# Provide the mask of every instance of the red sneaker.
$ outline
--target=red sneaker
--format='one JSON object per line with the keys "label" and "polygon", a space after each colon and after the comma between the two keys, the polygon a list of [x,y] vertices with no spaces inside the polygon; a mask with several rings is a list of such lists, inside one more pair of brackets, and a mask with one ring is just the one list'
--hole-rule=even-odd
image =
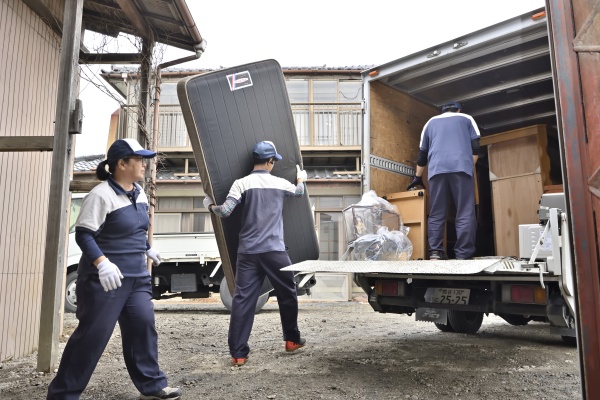
{"label": "red sneaker", "polygon": [[248,359],[249,358],[240,358],[232,357],[232,366],[241,366],[247,363]]}
{"label": "red sneaker", "polygon": [[305,339],[301,338],[300,338],[298,342],[290,341],[285,341],[285,348],[286,352],[292,352],[301,348],[305,345],[306,341]]}

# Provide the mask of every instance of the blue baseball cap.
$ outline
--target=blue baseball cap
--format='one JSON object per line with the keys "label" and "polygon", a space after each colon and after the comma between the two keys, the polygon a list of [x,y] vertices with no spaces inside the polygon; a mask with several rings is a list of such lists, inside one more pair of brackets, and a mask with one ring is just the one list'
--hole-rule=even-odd
{"label": "blue baseball cap", "polygon": [[443,105],[442,108],[442,112],[444,112],[453,109],[462,109],[462,107],[460,103],[455,101],[451,102],[449,102]]}
{"label": "blue baseball cap", "polygon": [[112,144],[108,150],[107,155],[107,163],[110,164],[116,161],[135,155],[140,156],[144,158],[152,158],[156,156],[156,152],[144,149],[135,139],[126,138],[128,139],[120,139],[116,141]]}
{"label": "blue baseball cap", "polygon": [[278,160],[282,160],[282,155],[278,154],[275,146],[273,142],[269,141],[262,141],[257,143],[254,147],[253,152],[253,158],[261,160],[272,158],[274,158]]}

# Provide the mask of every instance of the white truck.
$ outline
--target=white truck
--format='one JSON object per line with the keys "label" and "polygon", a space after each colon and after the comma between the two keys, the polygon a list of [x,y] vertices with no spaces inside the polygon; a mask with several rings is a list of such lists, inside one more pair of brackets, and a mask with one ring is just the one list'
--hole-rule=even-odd
{"label": "white truck", "polygon": [[[220,257],[214,233],[178,233],[176,234],[154,234],[153,239],[153,246],[160,251],[162,262],[160,266],[152,269],[153,293],[153,298],[158,299],[179,296],[183,298],[208,298],[212,292],[219,292],[224,275],[220,268]],[[75,292],[77,276],[77,268],[81,255],[81,251],[75,240],[74,226],[84,195],[80,194],[73,194],[71,202],[71,220],[68,245],[67,270],[65,296],[65,312],[75,312],[77,305]],[[227,293],[222,296],[225,307],[230,308],[230,297]]]}
{"label": "white truck", "polygon": [[[569,343],[576,343],[576,312],[569,218],[564,193],[544,194],[539,177],[545,172],[538,169],[512,177],[533,180],[536,188],[493,175],[486,157],[481,157],[477,169],[480,199],[478,214],[479,227],[492,227],[479,232],[477,257],[472,260],[357,261],[352,259],[336,261],[306,261],[287,268],[292,271],[353,273],[355,281],[368,296],[369,303],[376,312],[415,315],[417,320],[434,322],[442,332],[477,333],[485,314],[497,314],[513,325],[524,325],[533,320],[549,322],[551,329]],[[505,132],[513,139],[520,137],[517,130],[534,125],[548,127],[548,134],[540,135],[549,145],[539,151],[554,154],[552,171],[559,181],[566,178],[566,171],[561,171],[563,155],[556,132],[557,121],[546,16],[543,8],[529,13],[368,70],[363,72],[364,115],[363,158],[363,193],[373,189],[380,197],[404,191],[414,173],[414,162],[418,153],[421,130],[429,118],[440,113],[440,106],[449,101],[460,101],[464,111],[474,117],[484,137]],[[522,199],[506,212],[483,213],[486,204],[501,200],[503,196]],[[521,230],[521,254],[495,254],[503,240],[513,240]],[[539,157],[537,153],[520,152],[518,146],[506,151],[515,156],[513,164],[520,166]],[[511,221],[522,209],[534,215],[522,228]],[[402,218],[409,222],[414,216],[411,210],[399,207]],[[451,251],[453,227],[447,230],[447,248]],[[504,223],[513,236],[509,238],[499,229]],[[488,247],[490,237],[496,236],[496,243]],[[539,216],[532,209],[532,205],[539,207]],[[490,185],[490,181],[508,184]],[[424,189],[419,195],[427,198]]]}
{"label": "white truck", "polygon": [[[152,268],[153,298],[158,300],[175,297],[180,297],[185,299],[194,298],[207,298],[213,293],[219,293],[221,301],[227,309],[231,310],[232,298],[221,265],[221,261],[215,234],[211,233],[164,233],[154,234],[152,245],[160,252],[162,261],[160,265]],[[65,312],[75,312],[77,307],[76,293],[77,269],[82,252],[75,240],[74,224],[78,216],[84,194],[73,194],[71,200],[70,227],[68,245],[65,297]],[[308,294],[316,282],[313,274],[296,276],[298,295]],[[259,297],[255,310],[259,312],[273,293],[267,281],[265,287],[265,293]]]}

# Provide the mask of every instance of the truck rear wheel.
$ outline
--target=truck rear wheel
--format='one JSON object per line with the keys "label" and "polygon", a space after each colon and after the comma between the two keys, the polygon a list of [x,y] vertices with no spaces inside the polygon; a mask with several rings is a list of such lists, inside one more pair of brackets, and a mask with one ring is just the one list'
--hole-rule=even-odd
{"label": "truck rear wheel", "polygon": [[524,315],[504,314],[499,314],[500,317],[510,324],[516,326],[524,326],[528,324],[531,319],[532,318],[528,315]]}
{"label": "truck rear wheel", "polygon": [[483,317],[483,312],[478,312],[464,311],[448,310],[448,321],[451,326],[455,332],[460,333],[476,333],[482,325]]}
{"label": "truck rear wheel", "polygon": [[440,331],[445,332],[454,332],[454,330],[448,321],[448,323],[446,324],[438,323],[434,323],[435,325]]}
{"label": "truck rear wheel", "polygon": [[74,313],[77,309],[76,288],[77,272],[73,271],[67,275],[66,279],[65,302],[64,306],[65,312]]}
{"label": "truck rear wheel", "polygon": [[[223,304],[227,309],[227,310],[231,311],[232,305],[232,296],[230,292],[227,283],[225,276],[221,281],[219,289],[220,295],[221,300]],[[268,300],[269,296],[269,293],[265,293],[258,298],[255,310],[255,313],[261,310]]]}

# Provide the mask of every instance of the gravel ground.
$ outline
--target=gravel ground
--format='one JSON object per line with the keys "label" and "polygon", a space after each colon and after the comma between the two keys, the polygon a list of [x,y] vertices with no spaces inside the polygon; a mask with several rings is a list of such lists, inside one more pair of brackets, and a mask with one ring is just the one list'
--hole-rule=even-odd
{"label": "gravel ground", "polygon": [[[560,337],[551,335],[547,324],[531,322],[526,327],[515,327],[494,316],[486,317],[480,331],[473,335],[439,332],[433,324],[414,321],[414,317],[375,313],[362,296],[348,303],[301,302],[299,322],[302,333],[308,341],[306,348],[290,354],[284,352],[277,303],[271,300],[256,317],[250,344],[251,350],[249,363],[241,367],[231,367],[226,340],[229,315],[217,299],[201,302],[156,302],[156,313],[161,368],[167,373],[170,385],[183,387],[185,399],[407,399],[411,400],[456,399],[470,400],[489,399],[533,399],[572,400],[581,399],[577,349],[563,344]],[[136,399],[138,394],[127,374],[122,357],[119,331],[117,327],[82,398],[87,399]],[[43,399],[53,374],[36,374],[36,353],[25,358],[0,362],[0,398],[18,400]],[[65,337],[72,332],[77,322],[72,313],[65,317]],[[60,342],[62,351],[66,337]]]}

